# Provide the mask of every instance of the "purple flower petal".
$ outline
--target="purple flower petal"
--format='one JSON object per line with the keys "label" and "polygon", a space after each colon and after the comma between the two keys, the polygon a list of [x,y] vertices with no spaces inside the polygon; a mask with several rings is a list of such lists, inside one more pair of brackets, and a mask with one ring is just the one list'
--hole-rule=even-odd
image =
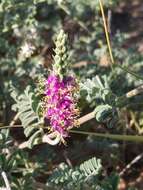
{"label": "purple flower petal", "polygon": [[62,136],[66,137],[68,133],[67,132],[68,128],[73,127],[75,118],[77,117],[76,107],[76,102],[73,97],[73,93],[76,86],[77,86],[76,82],[74,78],[70,76],[66,77],[62,80],[61,81],[60,77],[53,74],[51,74],[47,79],[45,85],[45,95],[49,97],[48,98],[46,102],[46,112],[45,116],[48,120],[49,119],[51,127],[54,131],[58,131]]}

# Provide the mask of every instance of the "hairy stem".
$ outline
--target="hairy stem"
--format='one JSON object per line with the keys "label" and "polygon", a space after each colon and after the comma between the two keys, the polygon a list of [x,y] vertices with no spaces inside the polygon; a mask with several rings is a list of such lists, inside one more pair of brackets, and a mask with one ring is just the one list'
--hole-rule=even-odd
{"label": "hairy stem", "polygon": [[117,100],[117,106],[122,107],[123,107],[127,104],[125,104],[128,99],[136,96],[143,93],[143,85],[140,85],[140,86],[128,92],[122,96],[118,97]]}
{"label": "hairy stem", "polygon": [[83,116],[78,119],[78,121],[79,125],[80,125],[94,118],[95,116],[95,112],[93,111],[94,112],[90,112],[90,113]]}

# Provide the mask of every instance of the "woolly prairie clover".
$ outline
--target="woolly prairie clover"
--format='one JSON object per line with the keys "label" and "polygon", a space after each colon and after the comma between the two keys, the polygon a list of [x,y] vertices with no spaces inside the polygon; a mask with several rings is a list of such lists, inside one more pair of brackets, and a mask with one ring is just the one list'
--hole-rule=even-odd
{"label": "woolly prairie clover", "polygon": [[45,93],[44,91],[45,97],[45,104],[44,108],[45,108],[44,116],[48,119],[50,123],[50,127],[51,131],[56,131],[63,137],[67,137],[68,135],[68,130],[76,125],[77,125],[76,118],[77,118],[79,114],[79,110],[77,108],[77,99],[75,95],[78,89],[78,86],[75,77],[69,75],[67,71],[68,71],[67,65],[68,59],[66,45],[67,36],[65,34],[63,30],[62,29],[57,37],[55,44],[56,44],[54,60],[53,68],[48,77],[45,81]]}

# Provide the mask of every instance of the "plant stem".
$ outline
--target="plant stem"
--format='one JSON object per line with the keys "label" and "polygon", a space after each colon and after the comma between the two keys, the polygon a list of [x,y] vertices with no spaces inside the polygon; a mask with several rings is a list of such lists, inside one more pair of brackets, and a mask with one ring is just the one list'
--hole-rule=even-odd
{"label": "plant stem", "polygon": [[137,78],[138,79],[143,80],[143,77],[140,76],[132,71],[125,67],[120,65],[121,64],[116,64],[116,66],[120,68],[122,70]]}
{"label": "plant stem", "polygon": [[112,65],[113,64],[115,63],[112,51],[110,39],[108,32],[107,24],[104,11],[103,4],[102,0],[99,0],[99,3],[102,16],[104,27],[106,39],[107,43],[110,56],[111,62],[111,67],[113,70]]}
{"label": "plant stem", "polygon": [[18,119],[19,117],[19,113],[17,113],[14,117],[10,123],[10,126],[13,126]]}
{"label": "plant stem", "polygon": [[143,158],[143,153],[140,154],[131,161],[119,174],[119,176],[123,176],[126,171],[131,168],[131,166],[137,162],[141,159]]}
{"label": "plant stem", "polygon": [[0,126],[0,131],[1,129],[12,128],[22,128],[24,126],[20,125],[9,125],[5,126]]}
{"label": "plant stem", "polygon": [[[112,66],[115,62],[113,55],[111,43],[109,34],[106,20],[104,10],[103,4],[102,0],[99,0],[99,3],[102,16],[104,28],[106,39],[109,53],[111,61],[111,68],[113,71],[113,66]],[[123,67],[119,64],[116,64],[116,66],[128,73],[139,79],[143,80],[143,77],[140,76],[132,71],[131,71],[127,68]]]}
{"label": "plant stem", "polygon": [[93,111],[94,112],[90,112],[90,113],[83,116],[78,119],[78,124],[80,125],[94,118],[95,116],[95,112]]}
{"label": "plant stem", "polygon": [[142,93],[143,93],[143,85],[140,85],[140,86],[128,92],[124,95],[117,98],[117,106],[122,107],[126,106],[125,105],[125,101],[128,99],[138,95]]}
{"label": "plant stem", "polygon": [[82,131],[70,130],[71,133],[74,133],[86,135],[93,135],[99,137],[109,138],[110,139],[122,141],[124,140],[124,141],[139,142],[143,142],[143,136],[128,135],[124,135],[112,134],[98,133],[90,132]]}

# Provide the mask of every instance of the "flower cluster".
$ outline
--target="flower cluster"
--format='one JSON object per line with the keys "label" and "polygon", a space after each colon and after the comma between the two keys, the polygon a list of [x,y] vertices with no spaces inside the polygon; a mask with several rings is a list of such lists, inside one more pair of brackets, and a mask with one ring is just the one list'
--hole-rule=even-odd
{"label": "flower cluster", "polygon": [[45,81],[44,87],[45,101],[44,105],[45,109],[44,116],[45,117],[49,120],[50,124],[50,128],[52,131],[56,131],[63,137],[67,137],[68,135],[68,130],[76,125],[77,125],[77,120],[76,120],[79,114],[79,112],[77,108],[77,98],[75,97],[75,93],[78,89],[78,86],[75,78],[71,76],[69,76],[69,65],[70,63],[67,46],[67,36],[62,29],[57,36],[55,40],[55,47],[54,51],[55,53],[54,58],[53,56],[54,62],[53,67],[51,72],[47,79]]}
{"label": "flower cluster", "polygon": [[77,118],[79,111],[78,113],[78,109],[76,109],[76,99],[74,95],[74,94],[77,89],[77,84],[75,78],[71,77],[72,76],[67,76],[62,79],[57,75],[53,74],[50,74],[46,81],[45,88],[46,86],[45,90],[46,104],[45,103],[46,110],[45,117],[50,120],[51,129],[54,131],[58,131],[63,137],[67,137],[68,135],[68,129],[72,128],[75,124],[75,119]]}

